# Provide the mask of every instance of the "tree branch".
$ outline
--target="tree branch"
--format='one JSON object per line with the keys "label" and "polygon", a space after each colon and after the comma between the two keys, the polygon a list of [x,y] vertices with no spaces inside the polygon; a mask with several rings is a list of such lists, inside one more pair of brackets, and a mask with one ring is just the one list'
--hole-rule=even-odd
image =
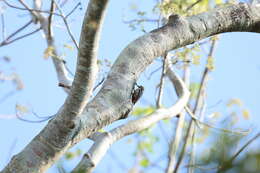
{"label": "tree branch", "polygon": [[228,161],[224,162],[224,164],[220,166],[219,167],[217,171],[215,172],[220,173],[226,170],[233,162],[242,151],[246,148],[253,142],[258,138],[260,137],[260,133],[259,132],[247,142],[231,157]]}
{"label": "tree branch", "polygon": [[158,109],[153,113],[151,115],[145,116],[139,119],[131,121],[121,126],[110,131],[105,133],[98,138],[92,146],[87,154],[85,154],[83,158],[73,172],[74,173],[82,171],[83,172],[92,172],[99,162],[103,157],[112,144],[124,137],[132,134],[146,129],[150,127],[161,120],[170,118],[179,114],[187,103],[189,99],[190,92],[188,90],[180,77],[175,73],[171,72],[170,74],[174,81],[175,86],[179,88],[180,97],[176,104],[167,109],[163,108]]}
{"label": "tree branch", "polygon": [[[179,117],[178,122],[176,127],[175,136],[172,137],[169,147],[168,156],[168,160],[166,170],[167,173],[172,173],[176,162],[178,148],[180,147],[182,136],[183,131],[185,123],[185,111],[183,110],[179,115]],[[184,68],[184,76],[183,76],[185,84],[186,84],[187,88],[189,88],[190,78],[190,70],[189,63],[185,63]],[[176,90],[177,95],[179,95],[179,92],[178,94]],[[171,81],[173,81],[172,79]]]}
{"label": "tree branch", "polygon": [[[52,60],[57,74],[58,82],[66,86],[71,86],[72,80],[69,78],[67,69],[63,60],[59,58],[59,56],[55,43],[52,30],[52,18],[54,13],[55,7],[54,1],[51,2],[51,5],[48,17],[44,17],[41,13],[42,12],[36,10],[40,10],[42,1],[40,0],[35,0],[34,2],[34,6],[36,11],[30,11],[28,6],[21,0],[19,0],[24,6],[28,11],[32,13],[32,20],[36,22],[35,23],[39,22],[45,36],[48,48],[52,48],[53,49],[52,54]],[[65,92],[69,93],[70,90],[66,88],[63,88]]]}
{"label": "tree branch", "polygon": [[22,31],[29,26],[32,22],[32,20],[31,20],[25,24],[21,27],[19,28],[11,34],[4,39],[0,44],[1,45],[5,45],[3,44],[9,41],[9,40],[20,32]]}
{"label": "tree branch", "polygon": [[71,31],[68,23],[67,20],[58,4],[58,3],[55,2],[55,0],[53,0],[51,1],[55,3],[56,7],[60,13],[60,15],[64,23],[68,33],[75,46],[77,49],[78,51],[79,49],[79,48],[76,40]]}
{"label": "tree branch", "polygon": [[[199,116],[199,112],[202,108],[205,100],[206,88],[207,83],[209,76],[209,72],[212,70],[206,65],[205,69],[204,70],[203,75],[201,79],[200,86],[198,93],[197,101],[195,103],[194,112],[200,120],[202,118]],[[191,141],[191,151],[189,163],[191,165],[195,165],[195,158],[196,146],[195,142],[196,136],[196,130],[197,130],[196,126],[193,126],[190,133]],[[213,38],[212,42],[211,43],[210,49],[207,60],[211,59],[216,46],[216,38]],[[194,173],[194,167],[189,167],[188,170],[189,173]]]}
{"label": "tree branch", "polygon": [[[207,82],[208,74],[210,70],[206,67],[203,74],[200,84],[200,87],[198,93],[193,111],[192,113],[190,110],[190,115],[192,114],[197,115],[202,106],[203,102],[203,95],[205,91]],[[174,173],[178,173],[177,172],[184,157],[188,141],[192,138],[193,139],[195,139],[195,131],[196,127],[194,125],[193,118],[189,123],[187,132],[185,137],[185,141],[183,146],[181,150],[181,152],[175,167],[174,169]],[[215,44],[215,40],[213,40],[208,58],[209,58],[212,56]],[[193,162],[192,157],[191,155],[191,162]],[[189,171],[194,171],[191,169],[189,169]],[[192,149],[191,154],[193,151]]]}
{"label": "tree branch", "polygon": [[[1,173],[11,173],[15,172],[24,173],[39,173],[43,172],[48,168],[72,146],[84,139],[103,127],[121,118],[123,114],[129,111],[129,104],[132,105],[130,97],[135,82],[148,65],[151,64],[156,57],[161,56],[166,52],[195,42],[210,36],[221,33],[238,31],[249,32],[260,32],[260,6],[254,6],[242,4],[227,6],[194,16],[183,18],[174,15],[168,24],[145,35],[137,39],[131,43],[123,50],[114,64],[109,74],[100,91],[86,107],[80,116],[74,116],[79,113],[77,112],[72,116],[67,114],[71,111],[67,105],[67,113],[59,111],[56,115],[48,124],[21,152],[14,156]],[[71,110],[78,110],[78,104]],[[69,117],[70,121],[68,124],[65,117]],[[75,88],[72,93],[77,95]],[[79,47],[85,46],[80,43]]]}
{"label": "tree branch", "polygon": [[6,40],[0,43],[0,47],[3,46],[5,46],[14,42],[20,40],[36,33],[42,29],[43,28],[40,28],[36,29],[30,32],[23,35],[17,37],[11,40]]}
{"label": "tree branch", "polygon": [[66,99],[62,113],[70,120],[72,116],[73,117],[78,115],[82,112],[85,107],[92,92],[98,70],[97,61],[98,42],[99,42],[100,33],[104,18],[104,14],[109,0],[91,0],[89,3],[88,8],[86,12],[82,26],[79,47],[77,67],[74,81],[73,82],[70,94],[68,98]]}

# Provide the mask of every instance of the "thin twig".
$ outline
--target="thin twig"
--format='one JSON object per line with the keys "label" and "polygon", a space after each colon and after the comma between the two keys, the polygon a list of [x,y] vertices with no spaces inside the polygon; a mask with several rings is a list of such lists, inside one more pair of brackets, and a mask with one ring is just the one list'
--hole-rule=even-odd
{"label": "thin twig", "polygon": [[35,11],[32,11],[28,5],[22,0],[18,0],[25,8],[25,9],[31,13],[32,15],[37,17],[37,15],[35,15]]}
{"label": "thin twig", "polygon": [[65,16],[65,20],[66,19],[80,6],[81,6],[81,2],[78,2],[74,8]]}
{"label": "thin twig", "polygon": [[260,133],[257,134],[251,139],[243,146],[239,149],[235,155],[230,159],[230,163],[231,162],[236,159],[237,156],[249,145],[255,140],[259,137],[260,137]]}
{"label": "thin twig", "polygon": [[12,90],[8,92],[9,93],[4,94],[4,96],[0,98],[0,103],[2,103],[7,99],[12,96],[18,91],[16,90]]}
{"label": "thin twig", "polygon": [[48,19],[48,37],[51,38],[52,36],[52,26],[51,28],[52,24],[52,19],[54,8],[54,1],[52,0],[51,2],[50,13]]}
{"label": "thin twig", "polygon": [[36,118],[48,120],[56,115],[56,114],[49,116],[39,116],[36,112],[32,111],[31,110],[32,113]]}
{"label": "thin twig", "polygon": [[[169,146],[168,157],[168,161],[166,171],[168,173],[172,173],[172,171],[173,171],[177,156],[177,152],[180,145],[183,131],[185,123],[185,113],[183,110],[179,115],[179,117],[177,125],[175,132],[175,134],[172,138],[171,142]],[[190,78],[190,70],[189,63],[185,63],[184,70],[184,72],[183,79],[185,83],[187,88],[189,88]],[[176,89],[177,96],[178,95],[179,97],[179,92],[178,94]],[[168,64],[171,65],[173,64]]]}
{"label": "thin twig", "polygon": [[45,122],[51,118],[51,117],[46,119],[40,120],[30,120],[22,118],[19,114],[17,110],[16,111],[16,115],[17,119],[18,119],[25,122],[32,123],[40,123]]}
{"label": "thin twig", "polygon": [[224,162],[224,165],[219,167],[218,171],[216,172],[219,173],[223,172],[226,168],[225,164],[226,166],[228,163],[228,165],[232,164],[232,163],[244,149],[259,137],[260,137],[260,133],[258,133],[246,143],[234,154],[235,155],[231,157],[228,161]]}
{"label": "thin twig", "polygon": [[185,106],[185,110],[189,113],[193,120],[194,121],[200,124],[208,127],[211,128],[221,131],[228,133],[240,135],[246,135],[252,130],[242,131],[238,131],[230,130],[222,128],[216,127],[210,124],[204,122],[195,117],[194,113],[191,111],[189,107]]}
{"label": "thin twig", "polygon": [[5,26],[5,20],[4,15],[5,14],[1,13],[1,22],[2,26],[1,24],[2,28],[2,39],[5,40],[5,33],[6,35]]}
{"label": "thin twig", "polygon": [[[164,79],[166,71],[167,53],[163,56],[163,64],[160,80],[159,89],[158,96],[156,102],[156,107],[159,108],[162,106],[162,100],[163,94],[164,82],[165,80]],[[166,142],[169,144],[169,140],[168,140],[169,138],[166,133],[161,123],[163,122],[159,122],[158,126]]]}
{"label": "thin twig", "polygon": [[158,22],[158,20],[156,19],[134,19],[132,20],[123,20],[123,23],[127,24],[131,24],[137,22],[135,23],[148,22]]}
{"label": "thin twig", "polygon": [[7,37],[6,37],[5,41],[2,42],[5,42],[10,39],[16,35],[20,32],[22,31],[29,26],[32,22],[32,20],[30,20],[30,21],[26,23],[21,27],[15,31]]}
{"label": "thin twig", "polygon": [[160,79],[159,89],[158,96],[156,102],[156,107],[159,108],[161,107],[162,101],[163,91],[164,83],[164,79],[166,71],[166,64],[167,58],[167,54],[165,54],[163,58],[163,66]]}
{"label": "thin twig", "polygon": [[[29,11],[30,13],[35,12],[43,13],[50,14],[50,12],[48,11],[33,9],[32,9],[27,6],[29,8],[24,7],[26,8],[18,7],[19,6],[15,6],[11,4],[5,0],[2,0],[6,5],[12,8],[25,11]],[[57,13],[53,13],[53,15],[59,16],[61,15]]]}
{"label": "thin twig", "polygon": [[70,29],[69,25],[65,16],[64,16],[62,11],[58,4],[57,4],[55,0],[51,0],[55,3],[57,9],[58,9],[59,12],[61,17],[62,17],[64,23],[68,33],[74,44],[77,49],[78,51],[79,49],[79,47],[77,42]]}
{"label": "thin twig", "polygon": [[[48,18],[43,16],[38,12],[34,12],[33,16],[37,17],[38,20],[41,26],[45,36],[47,44],[48,47],[52,47],[53,48],[53,52],[52,58],[55,68],[59,83],[61,83],[67,86],[71,86],[72,80],[67,76],[67,72],[65,62],[62,58],[59,57],[58,52],[55,46],[53,35],[51,29],[51,24],[53,15],[48,16]],[[51,9],[50,10],[54,11],[55,6],[56,5],[52,3],[51,5]],[[18,0],[21,1],[24,6],[28,9],[29,8],[22,0]],[[64,89],[65,92],[69,93],[69,89],[65,88]]]}
{"label": "thin twig", "polygon": [[161,66],[157,68],[151,72],[147,78],[149,80],[150,80],[153,74],[159,71],[162,67],[163,66]]}
{"label": "thin twig", "polygon": [[[197,133],[195,133],[196,127],[194,127],[194,131],[195,132],[191,133],[191,148],[189,163],[190,165],[195,164],[196,160],[195,161],[196,157],[195,159],[196,153],[196,143],[195,141]],[[202,107],[201,105],[200,113],[197,114],[197,117],[199,117],[199,120],[202,121],[203,121],[205,116],[204,115],[206,107],[206,95],[205,97],[206,93],[204,91],[202,94],[203,100]],[[195,167],[187,167],[188,169],[188,173],[193,173],[195,169],[193,168]]]}
{"label": "thin twig", "polygon": [[175,167],[173,173],[177,173],[177,172],[182,161],[184,157],[184,152],[185,154],[186,147],[188,143],[189,133],[188,133],[192,127],[193,122],[192,118],[189,123],[189,124],[186,135],[184,140],[185,140],[184,144],[182,148],[178,159]]}
{"label": "thin twig", "polygon": [[29,36],[41,30],[41,27],[33,31],[23,35],[14,39],[7,42],[4,42],[0,43],[0,47],[3,46],[7,45],[19,40]]}
{"label": "thin twig", "polygon": [[197,0],[197,1],[193,3],[193,4],[188,7],[187,6],[186,12],[193,8],[193,7],[201,1],[203,0]]}
{"label": "thin twig", "polygon": [[[224,162],[224,164],[228,164],[226,163],[230,164],[237,158],[239,154],[243,152],[246,147],[247,147],[259,137],[260,137],[260,133],[258,133],[253,137],[240,148],[228,161]],[[223,171],[227,168],[225,166],[221,166],[209,168],[202,167],[199,165],[189,165],[186,167],[192,167],[204,170],[211,170],[218,169],[217,172],[218,173],[224,172]]]}

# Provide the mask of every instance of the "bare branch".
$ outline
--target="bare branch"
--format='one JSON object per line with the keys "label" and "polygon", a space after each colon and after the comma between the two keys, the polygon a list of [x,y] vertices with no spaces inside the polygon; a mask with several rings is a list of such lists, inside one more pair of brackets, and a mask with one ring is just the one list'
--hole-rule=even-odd
{"label": "bare branch", "polygon": [[5,18],[3,12],[1,15],[1,25],[2,35],[2,39],[5,40],[6,33],[5,22]]}
{"label": "bare branch", "polygon": [[236,159],[239,154],[249,145],[259,137],[260,137],[260,133],[257,134],[251,139],[243,146],[237,151],[237,154],[236,152],[232,158],[230,158],[230,162],[231,162]]}
{"label": "bare branch", "polygon": [[[156,103],[156,109],[161,108],[162,104],[163,93],[165,80],[166,69],[167,63],[165,62],[169,61],[166,59],[168,58],[166,53],[163,57],[163,65],[161,74],[160,78],[159,89],[157,98]],[[166,142],[168,143],[168,138],[163,128],[161,123],[163,122],[159,122],[158,125],[159,128]]]}
{"label": "bare branch", "polygon": [[[23,0],[19,0],[19,1],[32,15],[32,20],[40,21],[39,22],[43,31],[45,35],[46,41],[49,49],[51,47],[53,50],[52,55],[52,60],[56,70],[57,76],[59,83],[60,83],[67,86],[71,86],[72,81],[68,76],[68,74],[67,69],[65,65],[65,61],[60,58],[59,57],[57,50],[55,46],[52,30],[52,17],[54,14],[54,2],[51,3],[51,5],[48,18],[43,16],[38,10],[39,10],[41,6],[39,1],[42,1],[40,0],[36,0],[33,2],[38,4],[33,5],[37,8],[36,11],[31,11],[28,6]],[[69,93],[69,89],[65,88],[64,87],[64,91],[68,93]]]}
{"label": "bare branch", "polygon": [[80,2],[78,3],[77,3],[75,7],[65,16],[65,20],[66,19],[80,6],[81,6],[81,2]]}
{"label": "bare branch", "polygon": [[[168,161],[167,165],[166,170],[167,173],[172,173],[174,168],[175,162],[176,164],[177,152],[179,147],[181,143],[182,133],[184,128],[185,122],[185,113],[183,110],[179,115],[179,117],[177,125],[175,132],[175,136],[173,136],[169,146],[168,157]],[[184,76],[183,76],[185,84],[186,84],[187,88],[189,88],[190,78],[190,70],[189,63],[185,63],[184,70]],[[173,84],[173,80],[172,78],[172,82]],[[169,63],[168,63],[169,65],[171,64]],[[179,93],[176,94],[179,95]]]}
{"label": "bare branch", "polygon": [[5,40],[9,40],[17,34],[22,31],[29,26],[32,22],[32,20],[31,20],[25,24],[21,27],[15,31],[7,37],[6,38]]}
{"label": "bare branch", "polygon": [[[16,6],[11,4],[6,0],[2,0],[8,7],[24,11],[29,11],[31,14],[35,12],[42,13],[50,14],[50,11],[39,10],[30,8],[27,6],[24,8]],[[57,13],[53,13],[53,15],[59,16],[61,15]]]}
{"label": "bare branch", "polygon": [[186,11],[189,11],[191,9],[197,4],[203,0],[198,0],[196,1],[188,7],[187,7]]}
{"label": "bare branch", "polygon": [[19,40],[27,37],[31,35],[36,33],[42,29],[40,28],[39,28],[35,30],[23,35],[11,40],[6,40],[1,43],[0,42],[0,47],[3,46],[7,45]]}
{"label": "bare branch", "polygon": [[[194,114],[196,118],[196,116],[201,108],[203,103],[203,93],[205,92],[207,79],[209,70],[208,67],[206,67],[201,80],[200,87],[198,93],[193,111],[192,113],[190,110],[189,114],[191,115]],[[194,126],[193,121],[195,119],[192,119],[189,123],[188,129],[185,138],[185,142],[183,146],[178,160],[174,169],[174,173],[178,173],[177,172],[184,156],[187,144],[190,139],[191,138],[195,139],[195,134],[194,136],[196,126]],[[208,57],[211,57],[213,53],[215,42],[215,40],[212,44],[210,53]],[[188,170],[191,171],[193,171],[193,168],[192,168]],[[196,119],[195,122],[197,122]]]}
{"label": "bare branch", "polygon": [[52,2],[54,2],[57,8],[60,13],[60,15],[62,18],[68,33],[74,44],[77,49],[78,51],[79,49],[79,47],[76,40],[73,35],[70,29],[69,25],[65,16],[64,16],[62,11],[58,4],[54,1],[56,0],[52,0]]}
{"label": "bare branch", "polygon": [[160,20],[154,19],[150,19],[142,18],[144,19],[139,19],[127,20],[123,20],[124,23],[127,24],[139,23],[144,22],[151,22],[156,23]]}
{"label": "bare branch", "polygon": [[167,59],[167,55],[166,53],[163,57],[163,66],[161,75],[160,79],[159,90],[157,99],[156,103],[156,107],[159,108],[161,107],[162,101],[163,91],[164,83],[164,79],[166,71],[166,63]]}
{"label": "bare branch", "polygon": [[[0,46],[3,46],[9,44],[26,37],[42,29],[44,32],[48,47],[51,47],[53,50],[53,54],[52,59],[56,69],[57,75],[59,82],[67,86],[71,86],[72,80],[68,77],[67,73],[67,69],[63,60],[60,59],[58,55],[57,50],[54,44],[54,40],[52,32],[52,16],[55,15],[54,10],[54,2],[51,3],[51,7],[49,13],[49,17],[47,18],[42,15],[40,10],[41,8],[41,0],[35,0],[34,3],[34,8],[36,9],[30,9],[28,5],[22,0],[18,1],[24,6],[26,10],[30,12],[32,16],[32,20],[31,20],[23,26],[17,30],[9,36],[0,44]],[[33,21],[35,23],[40,22],[41,28],[38,29],[32,32],[11,40],[10,39],[30,25]],[[15,8],[16,7],[10,4],[6,1],[4,1],[7,5],[13,8]],[[68,93],[70,91],[66,88],[63,89]],[[64,16],[58,15],[62,18]]]}

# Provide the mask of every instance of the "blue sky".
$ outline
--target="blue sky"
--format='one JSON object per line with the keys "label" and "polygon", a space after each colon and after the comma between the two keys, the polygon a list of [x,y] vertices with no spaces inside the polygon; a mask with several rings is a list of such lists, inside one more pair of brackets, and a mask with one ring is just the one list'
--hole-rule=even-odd
{"label": "blue sky", "polygon": [[[211,73],[211,78],[208,89],[208,105],[211,106],[221,101],[216,107],[208,109],[208,113],[215,111],[225,112],[227,100],[231,98],[241,98],[244,107],[250,110],[251,117],[249,121],[239,120],[244,127],[252,126],[258,131],[260,123],[259,112],[260,84],[259,80],[260,70],[259,50],[260,40],[260,35],[251,33],[229,33],[220,35],[220,40],[217,44],[215,56],[216,60],[216,70]],[[22,91],[18,92],[0,104],[0,115],[15,113],[15,104],[17,103],[26,105],[32,108],[38,114],[42,116],[54,115],[62,104],[67,95],[57,85],[56,75],[51,60],[44,60],[43,53],[46,47],[45,41],[40,32],[32,36],[5,47],[1,47],[1,52],[0,56],[8,56],[12,58],[11,65],[6,66],[0,61],[0,68],[14,68],[16,73],[18,73],[24,83],[25,87]],[[109,5],[100,43],[99,58],[102,59],[106,58],[112,61],[117,57],[122,49],[129,43],[143,33],[139,31],[132,31],[127,25],[122,22],[123,14],[128,18],[134,17],[129,9],[130,5],[136,3],[143,11],[151,9],[154,5],[154,1],[144,1],[132,0],[118,1],[112,0]],[[0,170],[4,167],[12,155],[21,151],[36,134],[43,128],[46,123],[28,123],[15,119],[0,119],[0,135],[1,139],[0,146]],[[71,70],[74,71],[76,59],[76,51],[71,51],[63,47],[64,43],[72,45],[66,34],[66,29],[55,28],[56,44],[59,48],[60,53],[67,53],[66,60]],[[112,149],[119,159],[127,158],[129,161],[126,166],[131,166],[134,160],[131,157],[133,153],[134,143],[129,144],[125,150],[126,143],[129,138],[127,138],[115,144]],[[142,76],[139,82],[145,86],[145,93],[144,97],[139,104],[144,105],[146,100],[153,103],[154,101],[154,87],[159,80],[159,73],[156,73],[149,82]],[[7,32],[10,33],[17,27],[29,20],[29,16],[24,13],[18,17],[14,10],[7,10],[6,15],[8,20],[6,20]],[[86,4],[86,1],[82,1],[83,6],[83,10],[77,10],[71,17],[71,27],[74,34],[77,39],[79,38],[80,27]],[[111,161],[111,155],[108,154],[101,163],[96,172],[104,172],[111,164],[116,167],[115,163]],[[0,88],[0,95],[11,89],[12,85],[8,83],[1,83]],[[81,148],[85,152],[91,143],[87,140],[73,148]],[[69,10],[77,1],[72,1],[66,6]],[[191,76],[193,81],[201,77],[196,73]],[[72,169],[75,161],[71,161],[67,167]],[[191,69],[198,73],[202,68],[196,67]],[[156,27],[152,25],[148,25],[147,31]],[[55,168],[51,168],[48,173],[57,172]],[[33,115],[28,115],[24,118],[33,119]],[[165,148],[166,143],[161,141],[160,145]],[[62,23],[57,17],[57,24]],[[150,66],[155,67],[159,63],[156,63]],[[118,173],[123,170],[116,169]],[[167,98],[164,103],[167,104],[168,100]]]}

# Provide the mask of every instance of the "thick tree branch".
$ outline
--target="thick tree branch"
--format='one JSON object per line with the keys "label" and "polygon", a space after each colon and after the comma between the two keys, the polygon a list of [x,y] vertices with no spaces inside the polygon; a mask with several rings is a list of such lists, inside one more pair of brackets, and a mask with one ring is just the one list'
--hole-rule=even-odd
{"label": "thick tree branch", "polygon": [[[117,60],[114,64],[101,90],[89,105],[83,114],[87,115],[89,121],[94,116],[88,117],[88,115],[92,115],[97,113],[95,109],[97,107],[97,103],[101,104],[98,110],[99,114],[96,122],[94,126],[97,129],[101,127],[119,119],[121,112],[123,103],[125,103],[131,92],[133,84],[140,74],[155,58],[164,54],[164,52],[178,48],[204,38],[223,32],[240,31],[259,32],[260,29],[255,26],[260,25],[260,6],[249,6],[246,4],[239,4],[215,10],[186,18],[178,17],[174,20],[166,25],[143,36],[134,41],[125,48],[119,56]],[[85,131],[86,132],[89,126],[88,120]],[[100,122],[104,122],[103,126]],[[112,99],[116,96],[117,99]],[[242,20],[237,20],[238,18]],[[84,134],[88,136],[87,133]]]}
{"label": "thick tree branch", "polygon": [[[84,105],[77,105],[71,110],[66,106],[69,111],[65,113],[58,112],[56,117],[48,123],[48,124],[25,148],[25,149],[15,156],[1,173],[11,173],[15,172],[24,173],[38,173],[43,172],[48,168],[72,146],[78,142],[88,137],[99,129],[121,118],[124,114],[128,112],[131,104],[131,94],[135,82],[148,65],[157,57],[162,55],[166,52],[175,49],[216,34],[227,32],[239,31],[248,32],[260,32],[260,6],[252,6],[245,4],[239,4],[216,9],[212,11],[189,17],[183,18],[176,16],[171,16],[170,21],[168,24],[145,35],[132,42],[123,50],[114,64],[107,78],[98,94],[94,98],[86,107],[80,116],[70,116],[66,113]],[[65,123],[66,116],[70,117],[70,123]],[[77,94],[75,89],[71,92]]]}
{"label": "thick tree branch", "polygon": [[112,144],[117,141],[124,137],[137,132],[144,130],[149,127],[163,119],[170,118],[179,114],[183,109],[186,105],[189,99],[190,92],[189,91],[182,80],[176,73],[170,72],[171,77],[174,79],[174,84],[179,90],[180,97],[176,104],[167,109],[163,108],[157,110],[153,113],[151,115],[145,116],[139,119],[131,121],[121,126],[110,131],[105,133],[98,138],[97,139],[87,154],[85,154],[83,158],[77,167],[76,167],[74,172],[92,172],[99,162],[103,157]]}
{"label": "thick tree branch", "polygon": [[77,66],[76,72],[69,97],[66,99],[62,113],[70,120],[69,118],[81,114],[86,105],[92,92],[98,70],[97,63],[97,58],[98,44],[100,36],[100,31],[103,23],[105,10],[109,1],[107,0],[90,0],[88,6],[84,19],[81,32],[79,47]]}

